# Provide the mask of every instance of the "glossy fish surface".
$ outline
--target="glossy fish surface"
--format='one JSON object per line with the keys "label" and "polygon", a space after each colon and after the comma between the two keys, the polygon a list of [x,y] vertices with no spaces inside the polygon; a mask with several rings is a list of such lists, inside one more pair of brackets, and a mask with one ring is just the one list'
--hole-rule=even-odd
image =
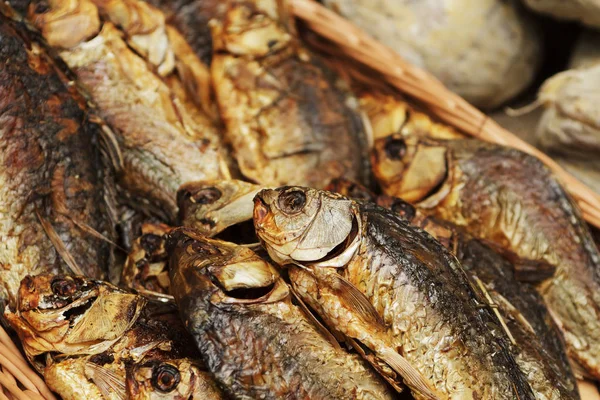
{"label": "glossy fish surface", "polygon": [[359,203],[332,193],[299,187],[286,187],[275,190],[262,190],[255,199],[254,220],[258,235],[268,251],[271,258],[280,264],[293,263],[318,268],[337,267],[342,278],[362,292],[368,299],[386,328],[401,344],[396,351],[416,369],[441,398],[456,399],[535,399],[529,384],[510,352],[508,338],[490,309],[471,285],[469,280],[455,258],[435,240],[419,229],[410,226],[391,212],[370,203]]}
{"label": "glossy fish surface", "polygon": [[326,339],[309,321],[299,308],[292,304],[288,287],[274,268],[248,248],[230,243],[207,238],[190,229],[180,228],[171,232],[167,247],[171,254],[170,267],[172,290],[186,326],[193,336],[208,367],[233,398],[240,399],[309,399],[391,399],[392,395],[386,385],[355,355],[350,355]]}
{"label": "glossy fish surface", "polygon": [[25,277],[19,291],[19,299],[16,309],[7,311],[5,316],[22,341],[26,355],[44,377],[47,384],[65,400],[82,398],[99,399],[149,399],[167,397],[173,399],[188,399],[192,397],[213,400],[224,399],[210,375],[204,371],[197,352],[173,308],[148,302],[141,296],[126,292],[108,283],[71,275],[39,275]]}
{"label": "glossy fish surface", "polygon": [[[100,115],[113,130],[113,143],[118,149],[115,163],[120,167],[120,184],[142,200],[135,203],[137,207],[148,209],[168,220],[176,219],[176,192],[181,184],[193,181],[229,177],[228,167],[223,155],[218,136],[191,99],[176,95],[185,92],[181,82],[175,82],[172,89],[169,80],[158,75],[148,59],[137,54],[129,46],[132,36],[127,36],[129,42],[125,40],[123,32],[110,21],[102,19],[97,6],[89,0],[85,0],[75,3],[65,2],[51,2],[47,8],[35,8],[36,1],[31,2],[28,13],[28,18],[57,50],[59,55],[76,76],[78,85],[82,87],[96,106]],[[87,24],[79,24],[76,17],[92,21]],[[57,39],[67,35],[70,41],[61,41]]]}
{"label": "glossy fish surface", "polygon": [[0,243],[0,301],[14,304],[21,280],[27,275],[45,272],[62,273],[74,271],[98,278],[105,277],[112,266],[114,231],[111,206],[114,201],[112,177],[103,160],[100,148],[102,126],[97,124],[85,101],[69,83],[68,79],[47,54],[47,49],[35,39],[22,23],[15,22],[2,13],[8,11],[4,5],[0,8]]}
{"label": "glossy fish surface", "polygon": [[[474,140],[445,141],[411,137],[402,139],[391,137],[374,146],[374,172],[387,193],[413,201],[426,212],[464,227],[474,236],[494,243],[499,247],[507,249],[528,260],[539,260],[556,267],[556,275],[538,285],[538,289],[565,337],[570,357],[592,376],[600,378],[600,254],[575,204],[548,169],[537,159],[515,150]],[[395,143],[396,151],[385,151],[386,143]],[[424,180],[422,176],[436,176],[436,180]]]}
{"label": "glossy fish surface", "polygon": [[324,66],[320,59],[303,48],[294,34],[289,13],[281,3],[274,0],[251,1],[231,1],[223,18],[214,20],[211,26],[214,52],[211,67],[211,72],[218,105],[226,128],[226,136],[231,144],[242,174],[249,180],[264,185],[303,184],[323,188],[330,179],[341,176],[367,183],[369,173],[365,127],[358,109],[358,102],[343,85],[340,79]]}
{"label": "glossy fish surface", "polygon": [[381,195],[377,200],[378,204],[395,212],[410,223],[423,229],[451,251],[474,281],[474,285],[482,285],[491,305],[497,309],[509,333],[514,340],[514,344],[511,349],[518,364],[527,377],[537,399],[579,399],[576,380],[571,369],[562,335],[540,295],[532,284],[519,281],[516,276],[514,263],[494,250],[490,245],[469,235],[465,230],[451,223],[427,216],[409,204],[399,199]]}

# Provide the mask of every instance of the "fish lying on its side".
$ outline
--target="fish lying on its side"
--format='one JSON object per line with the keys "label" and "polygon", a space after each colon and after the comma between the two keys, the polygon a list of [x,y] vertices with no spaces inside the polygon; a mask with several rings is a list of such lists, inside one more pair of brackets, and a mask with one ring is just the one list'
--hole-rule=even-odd
{"label": "fish lying on its side", "polygon": [[499,254],[482,241],[472,237],[464,229],[446,221],[426,216],[422,212],[403,200],[385,195],[377,196],[361,185],[342,179],[338,179],[331,182],[327,189],[355,199],[374,202],[383,207],[390,210],[411,224],[419,227],[426,231],[454,254],[465,270],[472,277],[475,286],[483,285],[483,289],[489,295],[515,342],[511,347],[514,356],[521,369],[525,374],[538,400],[579,399],[577,383],[570,366],[562,336],[546,307],[541,296],[537,293],[533,285],[516,279],[515,266],[510,260]]}
{"label": "fish lying on its side", "polygon": [[508,259],[497,253],[485,243],[471,236],[462,229],[450,223],[426,216],[409,204],[399,199],[383,195],[376,199],[378,204],[395,212],[410,223],[423,229],[430,234],[453,253],[477,286],[481,285],[500,314],[515,342],[515,346],[511,347],[517,363],[526,376],[538,400],[579,399],[577,383],[570,366],[562,336],[546,307],[542,298],[537,292],[532,284],[521,282],[516,278],[515,267]]}
{"label": "fish lying on its side", "polygon": [[[413,379],[405,381],[419,398],[464,399],[535,399],[534,393],[510,352],[509,340],[490,308],[474,289],[461,267],[445,248],[421,230],[413,227],[387,210],[367,202],[359,203],[329,192],[299,187],[285,187],[277,190],[262,190],[255,199],[254,221],[258,236],[266,247],[272,259],[282,265],[291,263],[305,267],[299,269],[322,271],[337,269],[337,292],[344,297],[346,307],[365,317],[362,322],[379,320],[384,334],[395,339],[390,348],[368,348],[378,357],[389,365],[395,353],[416,369],[434,394],[424,392],[422,386],[416,387]],[[342,308],[337,316],[331,312],[333,325],[343,333],[348,326],[344,322],[345,312]],[[348,296],[350,286],[356,288],[367,298],[374,309],[375,315],[355,296]],[[320,297],[319,285],[311,295],[317,302],[326,302],[329,296]],[[352,337],[362,343],[372,337],[368,331],[361,337]]]}
{"label": "fish lying on its side", "polygon": [[322,188],[333,178],[342,176],[365,183],[370,177],[366,131],[358,109],[358,102],[342,85],[341,79],[328,69],[319,58],[305,49],[294,35],[291,16],[284,8],[284,2],[273,0],[257,0],[243,1],[235,0],[230,2],[227,11],[221,19],[215,19],[211,25],[214,52],[211,66],[211,70],[217,101],[226,129],[226,136],[231,143],[242,174],[250,180],[265,185],[300,184]]}
{"label": "fish lying on its side", "polygon": [[199,356],[173,308],[147,302],[143,297],[125,292],[107,283],[77,276],[55,275],[26,276],[21,285],[16,309],[5,311],[5,317],[21,339],[27,357],[43,376],[48,386],[65,400],[85,399],[102,400],[149,399],[168,394],[168,398],[185,400],[192,398],[211,400],[223,400],[223,396],[213,380],[198,363]]}
{"label": "fish lying on its side", "polygon": [[111,173],[105,168],[100,149],[102,126],[96,124],[85,102],[46,53],[47,49],[28,32],[24,25],[9,18],[10,11],[3,3],[0,7],[0,263],[0,302],[15,302],[20,282],[26,275],[47,272],[56,273],[74,271],[98,278],[106,277],[113,262],[113,250],[110,241],[114,240],[113,186]]}
{"label": "fish lying on its side", "polygon": [[446,141],[414,136],[402,137],[392,135],[376,141],[373,153],[374,172],[386,193],[412,201],[425,212],[464,227],[473,235],[507,249],[524,259],[543,262],[557,267],[554,276],[538,285],[538,290],[564,335],[570,357],[590,375],[600,379],[600,255],[587,227],[574,203],[549,170],[537,159],[519,151],[470,139]]}
{"label": "fish lying on its side", "polygon": [[391,399],[392,395],[385,383],[356,356],[350,355],[323,336],[309,321],[299,308],[292,304],[288,287],[276,270],[247,247],[207,238],[188,228],[178,228],[170,233],[167,248],[171,254],[170,267],[172,290],[187,328],[194,337],[209,369],[234,398],[241,399],[259,398],[264,399]]}
{"label": "fish lying on its side", "polygon": [[[172,90],[159,75],[155,74],[147,60],[133,52],[123,38],[123,33],[112,23],[101,19],[96,6],[89,0],[82,0],[77,2],[59,1],[44,3],[45,7],[34,7],[41,2],[31,0],[28,9],[28,18],[55,48],[62,59],[75,74],[78,85],[84,89],[114,133],[113,141],[118,145],[119,158],[116,163],[120,166],[120,183],[140,199],[135,205],[149,209],[166,219],[175,220],[177,212],[176,203],[176,192],[181,184],[199,180],[229,178],[229,173],[218,136],[213,134],[214,127],[205,125],[196,115],[201,112],[188,101],[175,95],[182,90]],[[68,41],[59,39],[68,36]],[[91,22],[83,24],[83,20]]]}

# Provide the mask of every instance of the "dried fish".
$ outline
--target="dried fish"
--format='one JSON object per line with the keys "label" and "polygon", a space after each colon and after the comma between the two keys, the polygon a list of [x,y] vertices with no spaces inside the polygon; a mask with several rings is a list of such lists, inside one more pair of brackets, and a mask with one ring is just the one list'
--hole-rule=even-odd
{"label": "dried fish", "polygon": [[226,129],[226,136],[231,143],[242,174],[251,181],[264,185],[301,184],[323,188],[330,179],[341,176],[367,183],[370,177],[368,163],[366,134],[357,101],[320,59],[303,48],[294,34],[289,13],[274,0],[232,1],[222,20],[214,20],[211,26],[214,50],[211,69],[217,100]]}
{"label": "dried fish", "polygon": [[94,117],[84,100],[70,84],[67,78],[47,54],[47,49],[22,24],[12,20],[0,11],[0,149],[0,258],[0,301],[14,304],[20,282],[26,275],[47,272],[59,273],[76,270],[96,278],[105,277],[113,265],[114,217],[113,178],[101,153],[102,127],[94,122]]}
{"label": "dried fish", "polygon": [[549,264],[556,267],[556,275],[537,286],[565,337],[570,357],[592,376],[600,377],[600,256],[588,229],[573,201],[549,170],[538,159],[516,150],[471,139],[447,141],[413,137],[402,138],[392,135],[374,144],[374,171],[386,193],[412,201],[425,212],[464,227],[474,236],[495,243],[498,248],[505,248],[526,260],[539,261],[539,265]]}
{"label": "dried fish", "polygon": [[386,386],[360,359],[335,346],[312,325],[299,308],[291,303],[289,289],[276,270],[248,248],[230,243],[207,238],[188,228],[179,228],[171,232],[167,248],[172,252],[170,267],[173,292],[183,318],[210,370],[234,398],[291,399],[318,398],[353,399],[391,399],[392,395]]}
{"label": "dried fish", "polygon": [[[486,303],[472,286],[458,262],[443,246],[419,229],[412,227],[389,211],[367,202],[359,203],[329,192],[299,187],[286,187],[275,190],[263,190],[255,198],[254,220],[257,234],[266,247],[271,258],[281,265],[292,263],[314,269],[336,269],[339,282],[347,282],[346,288],[337,290],[344,296],[345,305],[367,321],[379,319],[387,334],[396,340],[385,353],[373,347],[369,349],[403,376],[415,395],[425,398],[432,398],[426,389],[431,387],[440,398],[461,399],[493,398],[498,399],[533,399],[534,395],[523,373],[510,353],[508,338]],[[425,380],[425,387],[407,379],[399,361],[401,355]],[[349,287],[354,287],[368,299],[372,312],[356,300],[359,296],[348,297]],[[342,308],[335,327],[342,332],[349,326],[343,323],[344,312]]]}

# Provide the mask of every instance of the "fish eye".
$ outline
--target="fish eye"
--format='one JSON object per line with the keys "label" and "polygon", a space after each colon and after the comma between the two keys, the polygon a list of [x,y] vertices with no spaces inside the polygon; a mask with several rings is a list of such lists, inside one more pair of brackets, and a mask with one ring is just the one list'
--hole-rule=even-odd
{"label": "fish eye", "polygon": [[384,147],[387,157],[393,160],[401,160],[406,153],[406,144],[404,140],[400,138],[389,137],[386,141]]}
{"label": "fish eye", "polygon": [[178,369],[172,365],[168,364],[160,364],[154,369],[152,377],[152,385],[158,390],[164,393],[167,393],[172,391],[176,388],[182,378]]}
{"label": "fish eye", "polygon": [[58,296],[63,297],[71,297],[76,293],[78,289],[78,285],[74,280],[66,278],[56,278],[51,284],[51,288],[53,293]]}
{"label": "fish eye", "polygon": [[207,204],[211,204],[215,202],[221,198],[222,194],[220,190],[214,187],[204,188],[193,194],[190,198],[194,203],[205,205]]}
{"label": "fish eye", "polygon": [[292,190],[281,193],[278,198],[278,205],[281,210],[287,213],[295,213],[300,212],[306,203],[306,196],[304,192],[300,190]]}

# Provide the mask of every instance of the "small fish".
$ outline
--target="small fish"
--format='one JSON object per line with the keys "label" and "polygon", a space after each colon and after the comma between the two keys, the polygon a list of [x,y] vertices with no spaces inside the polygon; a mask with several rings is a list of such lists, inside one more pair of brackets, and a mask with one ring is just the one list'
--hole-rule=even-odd
{"label": "small fish", "polygon": [[165,301],[170,300],[169,292],[170,282],[168,274],[168,255],[165,248],[166,235],[170,232],[172,228],[163,224],[143,224],[141,230],[141,236],[135,240],[126,260],[122,273],[121,280],[122,285],[146,296]]}
{"label": "small fish", "polygon": [[5,311],[5,317],[21,339],[25,353],[49,386],[65,400],[85,398],[103,400],[147,399],[167,397],[178,399],[200,398],[205,399],[224,399],[210,375],[203,370],[199,355],[176,313],[175,308],[146,301],[143,297],[123,291],[108,283],[78,276],[56,275],[40,275],[34,277],[28,276],[22,281],[17,309]]}
{"label": "small fish", "polygon": [[383,195],[377,198],[377,204],[394,211],[408,222],[425,230],[454,254],[476,285],[483,284],[486,292],[491,298],[500,315],[515,343],[512,348],[515,359],[526,376],[538,400],[555,399],[579,399],[576,380],[570,367],[562,334],[553,320],[541,296],[532,284],[518,281],[515,271],[519,267],[484,242],[469,235],[464,229],[445,221],[426,216],[416,208],[400,199]]}
{"label": "small fish", "polygon": [[[47,3],[45,7],[34,7],[35,2],[31,2],[27,17],[40,31],[75,75],[78,84],[86,93],[113,132],[112,143],[117,155],[114,163],[119,170],[120,184],[140,199],[133,205],[147,210],[169,221],[174,221],[177,215],[176,192],[181,184],[201,180],[230,178],[227,162],[222,153],[222,146],[213,126],[206,124],[207,119],[200,117],[201,111],[193,105],[191,99],[176,95],[186,91],[176,88],[186,84],[175,82],[175,88],[155,72],[148,60],[135,53],[124,39],[123,34],[112,22],[101,19],[98,8],[91,0],[83,0],[75,3],[63,1]],[[78,25],[81,20],[92,21],[86,24]],[[58,40],[68,35],[68,40]]]}
{"label": "small fish", "polygon": [[253,197],[265,187],[238,180],[193,182],[182,186],[178,192],[179,219],[182,225],[194,228],[206,236],[212,237],[233,226],[252,219],[253,207]]}
{"label": "small fish", "polygon": [[10,10],[3,3],[0,7],[0,146],[0,251],[0,303],[15,304],[21,280],[28,274],[77,272],[96,278],[105,277],[113,267],[114,215],[114,186],[113,177],[101,149],[104,139],[103,126],[94,122],[96,119],[83,98],[69,83],[68,79],[47,54],[47,49],[24,25],[9,18]]}
{"label": "small fish", "polygon": [[444,141],[421,137],[399,137],[393,135],[376,142],[373,152],[374,173],[386,193],[413,202],[425,212],[464,227],[474,236],[483,239],[509,251],[526,260],[539,261],[540,266],[550,264],[556,268],[555,276],[540,283],[537,288],[564,335],[570,358],[590,375],[600,379],[600,255],[591,235],[575,204],[550,171],[536,158],[513,149],[469,139]]}
{"label": "small fish", "polygon": [[138,364],[128,369],[127,380],[128,398],[144,400],[167,399],[186,400],[190,399],[209,400],[225,400],[226,398],[211,376],[190,359],[176,359],[164,361],[159,358],[153,358]]}
{"label": "small fish", "polygon": [[367,184],[370,177],[366,131],[358,106],[358,102],[343,85],[340,78],[330,71],[318,57],[308,52],[294,35],[290,15],[281,2],[273,0],[252,0],[248,1],[231,1],[224,16],[211,22],[214,53],[212,59],[211,70],[217,101],[226,129],[226,136],[231,143],[242,174],[251,181],[265,185],[300,184],[323,188],[332,178],[343,176]]}
{"label": "small fish", "polygon": [[170,265],[172,290],[184,321],[205,359],[209,370],[234,398],[289,399],[321,398],[344,399],[392,399],[392,394],[385,384],[357,356],[348,354],[317,330],[298,307],[292,304],[288,287],[275,269],[248,248],[231,243],[207,238],[188,228],[178,228],[170,233],[167,248],[171,254]]}
{"label": "small fish", "polygon": [[[389,211],[368,202],[359,203],[329,192],[299,187],[285,187],[275,190],[263,190],[255,198],[254,223],[259,237],[268,250],[270,257],[280,265],[293,264],[315,269],[337,269],[339,276],[338,282],[346,282],[365,296],[372,306],[370,311],[359,302],[349,299],[345,305],[370,320],[379,320],[387,333],[396,339],[395,354],[408,362],[426,382],[426,388],[406,382],[419,398],[433,398],[423,389],[431,388],[439,399],[535,399],[534,395],[523,373],[510,353],[509,339],[498,323],[491,309],[474,289],[458,262],[444,247],[420,229],[412,227]],[[389,364],[394,354],[371,349]],[[336,327],[342,331],[345,325],[341,324]]]}

